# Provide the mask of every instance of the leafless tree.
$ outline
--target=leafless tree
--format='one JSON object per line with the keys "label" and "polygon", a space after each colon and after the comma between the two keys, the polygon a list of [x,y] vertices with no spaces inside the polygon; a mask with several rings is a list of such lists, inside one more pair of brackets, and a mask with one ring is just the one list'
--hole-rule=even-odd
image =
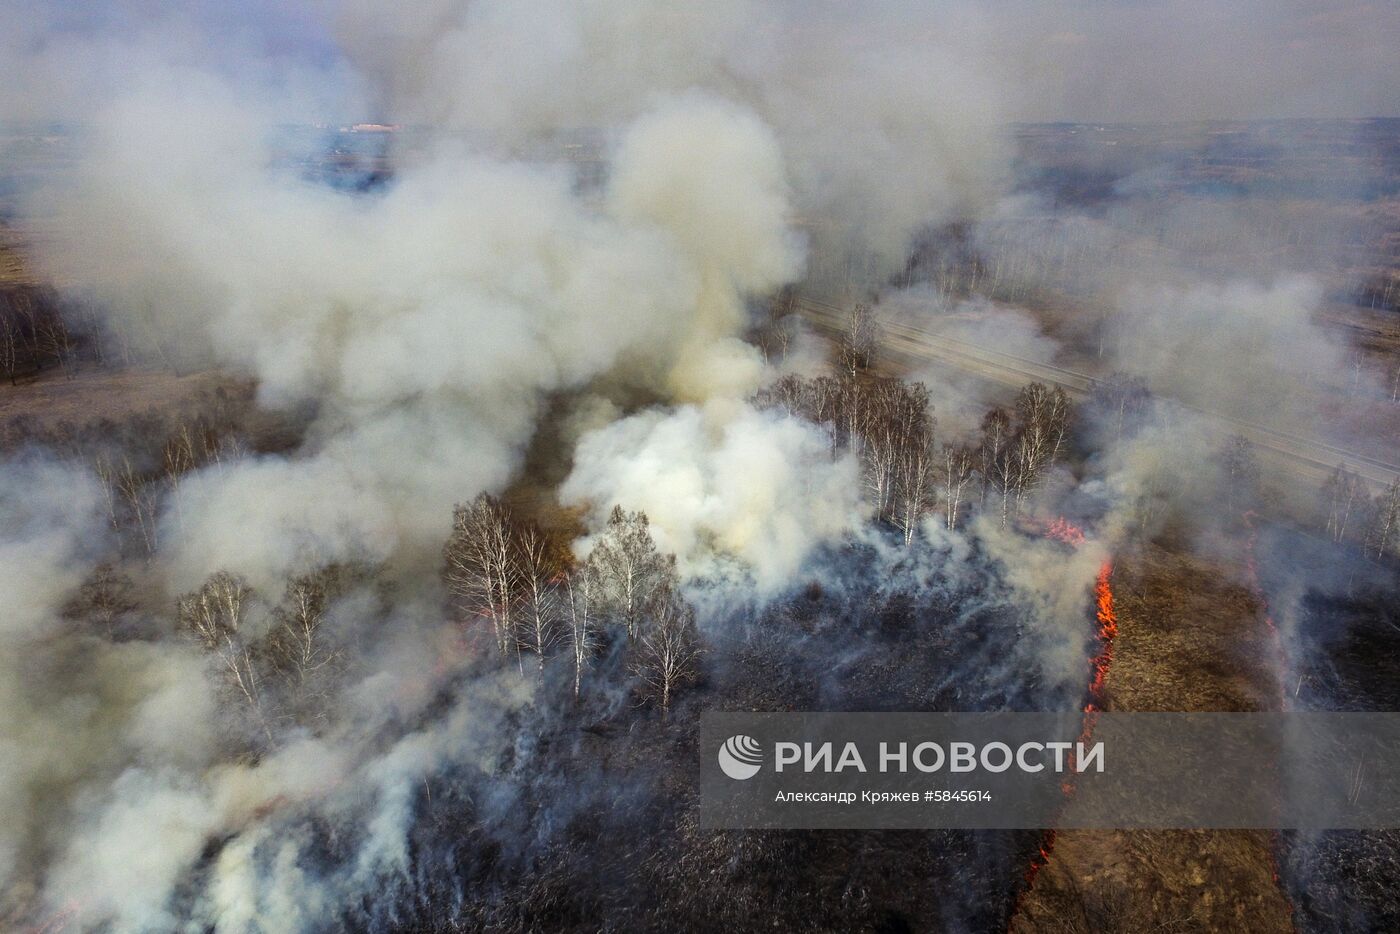
{"label": "leafless tree", "polygon": [[644,692],[656,700],[666,717],[679,688],[695,678],[700,650],[695,628],[694,611],[669,583],[651,601],[643,629],[635,646],[632,668],[642,683]]}
{"label": "leafless tree", "polygon": [[969,446],[944,443],[940,469],[942,494],[946,527],[951,530],[956,528],[966,485],[971,479],[978,460],[978,449]]}
{"label": "leafless tree", "polygon": [[182,422],[166,441],[162,448],[164,473],[173,488],[181,477],[198,466],[199,460],[196,443],[190,427]]}
{"label": "leafless tree", "polygon": [[674,556],[664,556],[659,553],[650,532],[648,519],[643,512],[626,512],[616,505],[611,513],[607,526],[596,542],[590,555],[590,561],[597,570],[603,606],[624,629],[630,639],[636,637],[644,613],[658,592],[674,573]]}
{"label": "leafless tree", "polygon": [[101,367],[107,367],[109,362],[107,352],[107,341],[108,331],[103,325],[93,304],[85,302],[77,307],[78,327],[79,333],[88,337],[87,345],[90,349],[94,360]]}
{"label": "leafless tree", "polygon": [[557,640],[562,613],[558,582],[563,576],[558,558],[553,554],[551,542],[534,523],[522,523],[518,532],[516,551],[521,583],[522,601],[520,630],[522,643],[535,654],[539,671],[543,672],[546,656]]}
{"label": "leafless tree", "polygon": [[1008,522],[1011,496],[1014,489],[1016,472],[1013,445],[1014,438],[1010,416],[1000,406],[988,411],[982,422],[982,436],[979,448],[979,471],[981,478],[981,499],[984,505],[989,490],[996,491],[1000,496],[1000,519],[1003,529]]}
{"label": "leafless tree", "polygon": [[575,669],[574,696],[579,697],[582,674],[597,647],[597,622],[595,617],[599,588],[598,572],[592,562],[584,562],[573,574],[565,577],[565,591],[567,602],[568,635]]}
{"label": "leafless tree", "polygon": [[19,368],[20,337],[17,323],[9,313],[0,313],[0,377],[8,379],[12,386],[16,384]]}
{"label": "leafless tree", "polygon": [[1146,384],[1140,379],[1121,372],[1114,372],[1096,384],[1094,390],[1094,400],[1100,412],[1107,416],[1115,440],[1120,440],[1133,421],[1142,416],[1152,399]]}
{"label": "leafless tree", "polygon": [[853,377],[862,370],[868,370],[873,366],[881,335],[878,319],[873,309],[868,305],[859,302],[853,308],[840,344],[839,357],[840,367],[844,375]]}
{"label": "leafless tree", "polygon": [[1372,520],[1368,529],[1367,542],[1368,549],[1379,560],[1390,554],[1395,553],[1400,545],[1400,479],[1396,479],[1379,495],[1372,511]]}
{"label": "leafless tree", "polygon": [[795,297],[789,289],[784,289],[769,302],[767,318],[754,332],[754,342],[770,364],[780,363],[785,360],[792,338],[796,319],[793,313],[796,306]]}
{"label": "leafless tree", "polygon": [[453,530],[444,550],[446,584],[470,619],[484,619],[490,622],[498,649],[506,656],[517,644],[515,607],[520,598],[519,563],[516,558],[514,523],[507,508],[496,497],[483,493],[470,503],[455,507]]}
{"label": "leafless tree", "polygon": [[1011,438],[1011,420],[1005,410],[999,407],[994,407],[985,414],[981,426],[981,437],[978,449],[978,472],[980,479],[980,500],[984,505],[989,491],[995,488],[995,479],[998,474],[1004,472],[1001,467],[1007,459],[1007,452]]}
{"label": "leafless tree", "polygon": [[834,391],[832,406],[836,429],[836,444],[847,448],[859,456],[863,456],[866,437],[866,430],[870,421],[871,395],[859,374],[844,371],[831,387]]}
{"label": "leafless tree", "polygon": [[1234,435],[1227,440],[1219,459],[1226,495],[1226,507],[1230,515],[1249,508],[1250,500],[1258,482],[1259,472],[1256,455],[1252,444],[1242,436]]}
{"label": "leafless tree", "polygon": [[271,734],[263,704],[261,675],[255,660],[252,646],[245,640],[244,630],[254,594],[243,579],[221,570],[211,576],[199,589],[180,597],[177,602],[177,612],[180,625],[193,634],[206,649],[218,659],[226,682],[234,692],[244,700],[270,740]]}
{"label": "leafless tree", "polygon": [[211,435],[205,437],[204,443],[206,462],[212,464],[221,474],[226,464],[232,464],[246,457],[248,453],[247,446],[244,439],[236,435],[228,435],[217,437]]}
{"label": "leafless tree", "polygon": [[104,503],[109,521],[114,531],[120,529],[120,519],[118,511],[119,483],[118,476],[119,472],[107,455],[103,453],[96,456],[93,463],[94,472],[97,477],[104,496]]}
{"label": "leafless tree", "polygon": [[147,555],[153,555],[157,547],[157,503],[155,494],[143,477],[134,468],[129,458],[124,457],[116,475],[116,488],[128,506],[140,532]]}
{"label": "leafless tree", "polygon": [[876,516],[883,518],[888,514],[888,508],[892,495],[897,463],[903,442],[900,432],[903,382],[895,379],[875,381],[865,395],[859,408],[859,417],[851,431],[861,439],[858,447],[861,457],[865,486]]}
{"label": "leafless tree", "polygon": [[171,498],[174,503],[177,520],[183,528],[184,521],[183,504],[180,489],[180,483],[183,477],[198,466],[195,441],[188,425],[182,423],[179,427],[163,446],[163,467]]}
{"label": "leafless tree", "polygon": [[273,667],[281,676],[292,695],[294,709],[306,719],[323,717],[320,702],[325,698],[334,682],[332,675],[341,668],[343,656],[331,643],[325,632],[327,614],[334,596],[344,583],[346,569],[334,565],[294,577],[288,581],[281,604],[273,610],[273,625],[267,637],[267,649]]}
{"label": "leafless tree", "polygon": [[816,423],[829,426],[831,430],[833,457],[839,449],[839,433],[836,427],[840,417],[841,395],[841,387],[837,380],[830,376],[820,376],[810,381],[807,391],[807,417]]}
{"label": "leafless tree", "polygon": [[1337,543],[1346,539],[1354,517],[1366,495],[1363,481],[1344,464],[1339,464],[1324,485],[1322,492],[1322,507],[1327,534]]}
{"label": "leafless tree", "polygon": [[929,392],[922,383],[907,383],[895,380],[892,388],[883,392],[876,432],[880,439],[867,446],[867,457],[875,448],[889,449],[888,470],[888,514],[903,534],[906,545],[911,544],[921,518],[932,508],[937,462],[934,440],[936,422],[929,404]]}
{"label": "leafless tree", "polygon": [[1028,496],[1038,485],[1045,472],[1057,462],[1065,441],[1069,419],[1069,402],[1064,390],[1058,386],[1052,390],[1039,383],[1032,383],[1021,389],[1016,401],[1018,423],[1006,474],[1018,514]]}
{"label": "leafless tree", "polygon": [[36,330],[35,335],[36,346],[39,353],[52,359],[56,365],[60,366],[68,378],[74,377],[73,344],[72,337],[61,315],[55,309],[49,309],[35,317]]}
{"label": "leafless tree", "polygon": [[95,567],[81,587],[77,596],[68,606],[68,615],[79,618],[89,619],[99,624],[107,635],[111,637],[118,619],[137,608],[132,579],[111,563],[103,562]]}
{"label": "leafless tree", "polygon": [[808,413],[808,382],[801,377],[794,374],[788,374],[760,390],[754,397],[754,404],[760,409],[778,408],[784,410],[788,415],[796,417],[810,417]]}

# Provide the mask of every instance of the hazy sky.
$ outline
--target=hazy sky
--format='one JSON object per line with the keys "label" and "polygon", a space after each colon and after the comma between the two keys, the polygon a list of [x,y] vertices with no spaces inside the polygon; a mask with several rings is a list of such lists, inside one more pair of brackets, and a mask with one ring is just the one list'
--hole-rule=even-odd
{"label": "hazy sky", "polygon": [[[1400,115],[1400,2],[1340,0],[967,0],[943,3],[869,0],[875,4],[821,0],[773,0],[810,7],[812,28],[832,30],[834,41],[877,46],[892,22],[904,33],[956,36],[976,51],[1014,119],[1153,120],[1254,117]],[[247,75],[252,80],[281,80],[294,69],[317,90],[299,99],[308,106],[347,111],[320,115],[326,119],[348,119],[367,97],[340,58],[330,26],[345,7],[366,8],[389,0],[197,0],[0,0],[0,116],[79,116],[108,89],[135,78],[143,61],[160,57]],[[397,8],[418,6],[424,19],[463,0],[392,0]],[[866,13],[879,8],[878,27]]]}
{"label": "hazy sky", "polygon": [[1092,0],[1071,4],[1052,2],[1025,5],[1024,33],[1011,25],[1002,33],[1026,44],[1027,79],[1033,85],[1025,97],[1026,117],[1098,120],[1169,120],[1207,117],[1400,116],[1400,1],[1356,2],[1345,0]]}

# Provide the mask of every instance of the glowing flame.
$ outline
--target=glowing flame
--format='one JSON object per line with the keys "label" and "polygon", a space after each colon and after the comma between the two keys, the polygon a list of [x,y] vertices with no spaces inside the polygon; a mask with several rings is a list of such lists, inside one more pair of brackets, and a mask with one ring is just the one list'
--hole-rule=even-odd
{"label": "glowing flame", "polygon": [[1087,537],[1081,528],[1073,524],[1063,517],[1058,517],[1045,528],[1045,535],[1050,538],[1078,548],[1087,542]]}
{"label": "glowing flame", "polygon": [[[1095,604],[1097,651],[1091,659],[1087,701],[1079,741],[1086,744],[1091,737],[1104,701],[1104,689],[1113,658],[1113,645],[1119,630],[1111,581],[1113,568],[1111,560],[1105,560],[1099,569],[1095,584]],[[1038,873],[1049,861],[1054,850],[1056,839],[1055,830],[1047,830],[1025,874],[1025,886],[1012,913],[1013,918],[1019,913],[1022,901],[1029,892]],[[1045,536],[1077,548],[1088,542],[1083,530],[1060,516],[1042,529]],[[1065,797],[1073,796],[1075,789],[1073,778],[1066,778],[1060,785]]]}
{"label": "glowing flame", "polygon": [[1025,874],[1025,883],[1028,891],[1038,873],[1049,861],[1055,845],[1056,833],[1053,829],[1046,832],[1036,855],[1032,860]]}
{"label": "glowing flame", "polygon": [[1091,677],[1089,687],[1089,700],[1084,711],[1091,712],[1100,709],[1106,679],[1112,662],[1114,641],[1118,632],[1118,626],[1111,583],[1112,563],[1106,560],[1099,571],[1095,584],[1097,633],[1099,650],[1091,662]]}

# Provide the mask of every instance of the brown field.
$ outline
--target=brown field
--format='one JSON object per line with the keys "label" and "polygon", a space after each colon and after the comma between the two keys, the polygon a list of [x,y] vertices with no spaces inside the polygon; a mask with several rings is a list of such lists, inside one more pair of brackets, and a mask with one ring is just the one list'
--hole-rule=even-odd
{"label": "brown field", "polygon": [[[1019,932],[1251,932],[1291,932],[1291,909],[1276,880],[1270,833],[1259,831],[1079,831],[1056,834],[1048,862],[1038,871],[1014,918],[1011,930]],[[1262,606],[1246,584],[1248,570],[1240,564],[1224,568],[1150,544],[1116,562],[1113,585],[1119,628],[1113,664],[1106,680],[1110,711],[1251,711],[1278,705],[1278,688],[1262,659],[1269,658],[1274,646]]]}
{"label": "brown field", "polygon": [[240,383],[220,371],[207,371],[178,375],[168,370],[137,369],[117,370],[90,368],[70,379],[57,369],[44,371],[38,378],[20,381],[18,385],[0,387],[0,425],[20,416],[32,418],[39,427],[52,428],[64,422],[79,426],[107,420],[118,422],[155,410],[165,414],[185,410],[216,394],[219,389],[242,389]]}

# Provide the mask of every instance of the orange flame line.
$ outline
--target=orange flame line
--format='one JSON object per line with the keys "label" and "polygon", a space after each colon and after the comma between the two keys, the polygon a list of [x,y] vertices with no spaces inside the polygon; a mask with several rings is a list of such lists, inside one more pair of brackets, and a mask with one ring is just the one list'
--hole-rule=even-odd
{"label": "orange flame line", "polygon": [[[1114,642],[1118,633],[1118,623],[1111,581],[1113,568],[1111,560],[1105,560],[1098,572],[1095,584],[1096,635],[1099,647],[1091,662],[1088,701],[1085,706],[1080,742],[1085,743],[1090,739],[1103,703],[1105,683],[1112,663]],[[1038,873],[1049,863],[1056,841],[1056,830],[1048,829],[1025,874],[1026,886],[1012,911],[1011,920],[1015,918]],[[1078,547],[1088,540],[1082,531],[1061,517],[1045,528],[1046,536]],[[1075,787],[1070,778],[1061,783],[1061,790],[1067,797],[1073,795]]]}

